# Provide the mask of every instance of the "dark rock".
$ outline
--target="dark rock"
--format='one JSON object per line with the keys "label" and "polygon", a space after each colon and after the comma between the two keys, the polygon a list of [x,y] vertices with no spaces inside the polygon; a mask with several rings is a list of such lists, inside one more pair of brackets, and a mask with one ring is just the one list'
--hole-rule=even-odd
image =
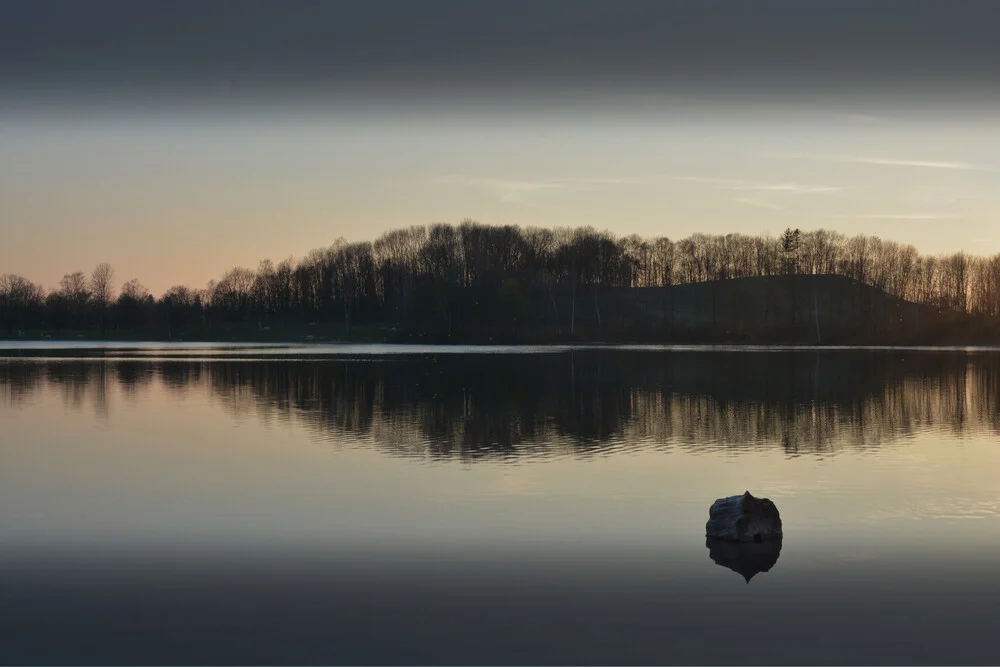
{"label": "dark rock", "polygon": [[756,498],[746,490],[745,494],[718,499],[710,507],[710,517],[706,525],[706,537],[737,542],[761,542],[782,539],[782,528],[779,513],[773,502],[766,498]]}
{"label": "dark rock", "polygon": [[761,572],[767,572],[775,565],[780,554],[782,543],[780,539],[767,541],[743,543],[713,538],[706,538],[706,545],[709,550],[709,556],[716,564],[730,569],[740,574],[749,583],[751,578]]}

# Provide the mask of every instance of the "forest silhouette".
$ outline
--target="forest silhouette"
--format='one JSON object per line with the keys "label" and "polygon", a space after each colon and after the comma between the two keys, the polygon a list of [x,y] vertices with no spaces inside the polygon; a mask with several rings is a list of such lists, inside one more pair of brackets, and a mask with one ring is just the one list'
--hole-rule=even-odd
{"label": "forest silhouette", "polygon": [[337,241],[298,260],[262,261],[256,269],[234,267],[203,288],[175,285],[156,298],[135,277],[115,289],[114,269],[101,263],[88,275],[81,270],[69,273],[50,291],[20,275],[0,274],[0,334],[8,337],[297,340],[342,339],[398,342],[715,341],[831,343],[988,343],[1000,341],[1000,256],[921,255],[914,246],[863,235],[849,237],[829,230],[786,230],[780,237],[696,234],[680,240],[619,236],[589,228],[530,228],[485,225],[467,221],[459,225],[439,224],[392,230],[372,242]]}

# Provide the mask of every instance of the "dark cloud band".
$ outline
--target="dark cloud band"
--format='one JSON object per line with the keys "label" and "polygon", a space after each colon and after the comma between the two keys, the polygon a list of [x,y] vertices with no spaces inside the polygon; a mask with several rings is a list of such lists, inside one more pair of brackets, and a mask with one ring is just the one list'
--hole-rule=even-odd
{"label": "dark cloud band", "polygon": [[677,3],[666,0],[573,0],[481,2],[470,0],[377,0],[312,3],[265,2],[258,0],[203,2],[134,2],[127,0],[11,0],[0,9],[0,89],[7,91],[159,90],[192,95],[233,95],[274,91],[304,94],[362,90],[417,97],[430,91],[471,95],[483,90],[596,92],[719,89],[745,96],[793,91],[959,89],[979,93],[999,82],[994,63],[1000,60],[1000,46],[992,33],[1000,18],[1000,3],[968,0],[933,2],[926,0],[839,0],[835,2],[704,0]]}

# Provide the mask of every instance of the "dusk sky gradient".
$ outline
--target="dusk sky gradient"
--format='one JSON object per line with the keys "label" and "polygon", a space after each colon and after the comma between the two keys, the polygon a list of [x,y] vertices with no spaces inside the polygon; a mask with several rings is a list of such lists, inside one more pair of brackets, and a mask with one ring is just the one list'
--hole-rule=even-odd
{"label": "dusk sky gradient", "polygon": [[110,261],[120,283],[135,276],[156,295],[176,283],[202,286],[231,267],[301,255],[335,241],[371,239],[390,228],[462,220],[529,226],[592,226],[619,234],[685,236],[698,231],[778,234],[787,226],[872,234],[915,244],[923,252],[1000,253],[1000,94],[994,33],[1000,6],[990,2],[597,2],[506,2],[238,3],[17,1],[0,8],[0,272],[16,272],[52,288],[63,274]]}

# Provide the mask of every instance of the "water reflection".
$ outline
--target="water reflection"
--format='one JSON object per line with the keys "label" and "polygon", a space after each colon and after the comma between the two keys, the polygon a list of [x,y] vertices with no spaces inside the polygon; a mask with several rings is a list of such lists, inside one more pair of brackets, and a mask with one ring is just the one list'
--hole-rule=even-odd
{"label": "water reflection", "polygon": [[768,572],[776,563],[779,557],[782,543],[781,539],[768,541],[743,543],[707,537],[706,546],[709,550],[709,556],[716,564],[730,569],[744,577],[747,583],[756,575],[762,572]]}
{"label": "water reflection", "polygon": [[841,450],[891,445],[929,428],[963,435],[985,430],[1000,433],[1000,353],[880,351],[713,352],[616,351],[607,349],[526,355],[414,355],[342,359],[170,360],[48,359],[8,358],[0,361],[0,405],[15,409],[42,392],[57,392],[70,409],[88,408],[105,417],[113,410],[107,398],[112,387],[131,397],[157,386],[177,397],[204,391],[232,414],[302,423],[330,442],[362,444],[407,457],[480,459],[562,455],[592,456],[629,448],[680,447],[693,451],[780,448],[789,455],[828,455]]}

